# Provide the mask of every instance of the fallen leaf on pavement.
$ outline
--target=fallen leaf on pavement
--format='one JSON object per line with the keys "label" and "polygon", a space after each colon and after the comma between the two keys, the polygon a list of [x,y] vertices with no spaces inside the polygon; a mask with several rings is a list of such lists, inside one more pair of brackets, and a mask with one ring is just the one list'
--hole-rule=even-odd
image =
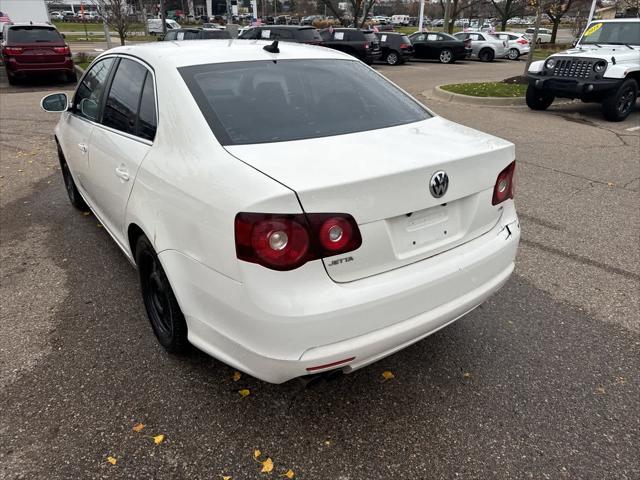
{"label": "fallen leaf on pavement", "polygon": [[110,464],[115,465],[117,463],[117,459],[111,456],[109,456],[108,455],[107,460]]}
{"label": "fallen leaf on pavement", "polygon": [[145,426],[145,425],[141,423],[136,423],[138,424],[134,425],[132,429],[136,432],[140,432]]}
{"label": "fallen leaf on pavement", "polygon": [[260,463],[262,463],[262,467],[261,472],[263,473],[267,473],[272,471],[273,469],[273,461],[270,459],[272,458],[268,458],[264,461]]}
{"label": "fallen leaf on pavement", "polygon": [[607,185],[610,187],[615,186],[615,183],[611,182],[607,182]]}
{"label": "fallen leaf on pavement", "polygon": [[232,378],[234,382],[237,382],[241,377],[241,373],[237,371],[235,371]]}
{"label": "fallen leaf on pavement", "polygon": [[243,397],[243,398],[248,396],[249,394],[250,396],[250,390],[248,389],[242,389],[237,392]]}
{"label": "fallen leaf on pavement", "polygon": [[395,378],[395,375],[390,371],[385,371],[381,373],[384,380],[389,380]]}
{"label": "fallen leaf on pavement", "polygon": [[288,471],[281,475],[279,476],[285,477],[289,479],[293,479],[295,477],[295,473],[290,469]]}
{"label": "fallen leaf on pavement", "polygon": [[253,455],[255,459],[259,458],[261,455],[261,451],[257,449],[255,450],[254,451]]}
{"label": "fallen leaf on pavement", "polygon": [[82,212],[83,217],[84,216],[86,216],[90,215],[90,212],[86,211],[87,212]]}
{"label": "fallen leaf on pavement", "polygon": [[605,392],[605,388],[603,386],[599,386],[594,390],[599,394],[604,394]]}
{"label": "fallen leaf on pavement", "polygon": [[463,375],[464,378],[471,378],[472,376],[473,375],[469,372],[464,372]]}
{"label": "fallen leaf on pavement", "polygon": [[226,476],[222,475],[221,478],[222,476],[222,480],[232,480],[232,477],[230,476]]}
{"label": "fallen leaf on pavement", "polygon": [[165,436],[162,434],[152,437],[154,441],[155,444],[158,445],[164,441]]}

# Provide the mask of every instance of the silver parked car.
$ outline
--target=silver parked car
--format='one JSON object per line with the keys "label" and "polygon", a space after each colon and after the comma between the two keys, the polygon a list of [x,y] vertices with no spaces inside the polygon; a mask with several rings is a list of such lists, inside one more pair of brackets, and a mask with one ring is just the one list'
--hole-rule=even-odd
{"label": "silver parked car", "polygon": [[454,35],[457,39],[464,41],[470,38],[472,51],[471,58],[476,58],[484,62],[490,62],[497,58],[505,58],[508,54],[508,45],[506,40],[500,40],[495,36],[485,32],[471,31],[469,32],[459,32]]}
{"label": "silver parked car", "polygon": [[501,40],[506,40],[508,45],[508,58],[511,60],[518,60],[520,56],[528,54],[530,51],[530,41],[524,34],[511,32],[498,32],[493,34]]}

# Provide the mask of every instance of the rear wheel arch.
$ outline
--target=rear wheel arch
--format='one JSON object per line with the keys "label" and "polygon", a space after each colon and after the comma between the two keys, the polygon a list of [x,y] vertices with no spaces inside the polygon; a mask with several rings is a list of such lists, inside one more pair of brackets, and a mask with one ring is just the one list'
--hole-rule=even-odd
{"label": "rear wheel arch", "polygon": [[136,261],[136,248],[138,240],[141,236],[145,236],[149,238],[141,227],[135,223],[131,223],[128,227],[127,232],[127,236],[132,257],[134,262]]}

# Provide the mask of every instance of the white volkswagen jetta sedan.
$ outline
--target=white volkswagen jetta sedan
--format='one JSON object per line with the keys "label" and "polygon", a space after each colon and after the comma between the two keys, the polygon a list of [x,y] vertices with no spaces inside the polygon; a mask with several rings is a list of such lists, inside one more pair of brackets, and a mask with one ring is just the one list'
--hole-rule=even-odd
{"label": "white volkswagen jetta sedan", "polygon": [[291,43],[272,45],[265,42],[211,40],[118,47],[102,54],[91,64],[70,101],[64,94],[51,94],[42,100],[44,110],[63,112],[54,133],[69,201],[79,209],[90,208],[138,270],[145,307],[158,341],[170,352],[183,350],[189,343],[232,366],[264,380],[279,383],[298,376],[340,368],[348,372],[385,357],[437,331],[474,309],[504,284],[513,270],[520,231],[513,200],[514,148],[513,144],[443,119],[362,62],[334,50]]}

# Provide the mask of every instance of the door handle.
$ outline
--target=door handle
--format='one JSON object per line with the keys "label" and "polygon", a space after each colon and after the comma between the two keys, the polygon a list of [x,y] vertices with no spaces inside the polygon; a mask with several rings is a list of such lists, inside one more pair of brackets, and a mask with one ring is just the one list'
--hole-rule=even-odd
{"label": "door handle", "polygon": [[78,147],[83,154],[87,153],[88,149],[87,145],[83,143],[79,143],[78,146]]}
{"label": "door handle", "polygon": [[122,179],[122,180],[127,181],[131,178],[130,177],[128,170],[124,166],[120,166],[115,169],[116,176],[117,176]]}

